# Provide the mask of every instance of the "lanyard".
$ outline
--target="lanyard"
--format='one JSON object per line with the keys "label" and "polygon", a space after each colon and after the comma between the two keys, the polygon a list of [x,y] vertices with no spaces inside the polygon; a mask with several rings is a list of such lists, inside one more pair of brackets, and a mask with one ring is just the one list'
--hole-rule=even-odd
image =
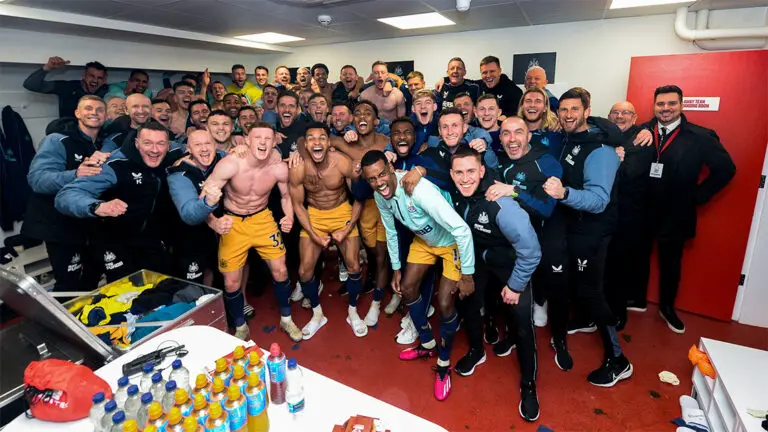
{"label": "lanyard", "polygon": [[657,155],[657,161],[659,161],[660,157],[664,150],[666,150],[672,142],[676,137],[680,130],[680,125],[670,134],[665,143],[662,144],[660,140],[658,124],[654,127],[654,144],[656,149]]}

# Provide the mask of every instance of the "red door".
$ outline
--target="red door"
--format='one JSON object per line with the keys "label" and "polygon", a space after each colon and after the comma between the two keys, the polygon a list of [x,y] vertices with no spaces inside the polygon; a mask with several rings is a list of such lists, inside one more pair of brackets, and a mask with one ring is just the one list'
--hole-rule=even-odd
{"label": "red door", "polygon": [[[709,203],[699,209],[697,236],[687,246],[684,254],[681,283],[676,305],[680,309],[723,320],[730,320],[732,313],[750,229],[768,137],[768,51],[743,51],[684,55],[632,57],[627,97],[635,106],[638,114],[638,123],[647,122],[653,115],[653,93],[656,87],[674,83],[683,89],[684,96],[720,97],[719,111],[683,111],[689,121],[716,131],[738,170],[732,182]],[[654,254],[649,287],[649,300],[658,300],[658,271]]]}

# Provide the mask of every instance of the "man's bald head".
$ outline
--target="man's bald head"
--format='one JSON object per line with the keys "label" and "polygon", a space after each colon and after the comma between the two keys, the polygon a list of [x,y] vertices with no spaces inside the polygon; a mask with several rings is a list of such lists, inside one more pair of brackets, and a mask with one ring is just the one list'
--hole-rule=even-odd
{"label": "man's bald head", "polygon": [[150,99],[143,94],[139,93],[130,94],[126,99],[126,105],[131,121],[131,128],[137,128],[145,123],[150,119],[152,104]]}
{"label": "man's bald head", "polygon": [[529,88],[533,87],[541,89],[545,89],[548,83],[546,75],[546,71],[540,66],[534,66],[527,70],[525,81],[525,87]]}
{"label": "man's bald head", "polygon": [[215,157],[216,149],[216,145],[211,134],[206,130],[196,130],[188,134],[187,149],[193,162],[198,166],[204,169],[206,169],[212,164]]}
{"label": "man's bald head", "polygon": [[507,126],[509,128],[516,127],[520,127],[524,128],[525,132],[528,133],[528,127],[525,121],[521,118],[517,116],[510,116],[502,122],[501,127]]}
{"label": "man's bald head", "polygon": [[608,119],[619,127],[622,132],[624,132],[631,128],[635,123],[637,119],[636,111],[634,105],[628,101],[622,101],[613,105],[609,113]]}

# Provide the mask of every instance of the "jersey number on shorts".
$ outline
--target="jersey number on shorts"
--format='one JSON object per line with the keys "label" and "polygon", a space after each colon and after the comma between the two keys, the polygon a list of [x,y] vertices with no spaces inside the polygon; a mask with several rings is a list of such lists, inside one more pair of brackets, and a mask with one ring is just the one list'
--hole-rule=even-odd
{"label": "jersey number on shorts", "polygon": [[282,238],[279,232],[277,232],[269,236],[270,238],[273,242],[273,247],[280,247],[282,244]]}

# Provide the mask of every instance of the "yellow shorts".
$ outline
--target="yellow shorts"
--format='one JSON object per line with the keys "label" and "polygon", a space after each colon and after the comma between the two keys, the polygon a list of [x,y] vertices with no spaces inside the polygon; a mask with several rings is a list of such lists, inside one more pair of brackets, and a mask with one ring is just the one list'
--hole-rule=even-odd
{"label": "yellow shorts", "polygon": [[443,259],[443,268],[442,272],[443,276],[451,280],[456,281],[460,280],[461,274],[461,267],[458,250],[456,244],[445,247],[433,247],[428,245],[419,237],[415,237],[411,244],[407,258],[407,263],[434,265],[439,257]]}
{"label": "yellow shorts", "polygon": [[285,256],[285,248],[281,233],[269,209],[265,208],[259,212],[246,217],[229,214],[225,214],[233,219],[233,224],[230,232],[220,237],[219,246],[219,269],[222,273],[238,270],[244,266],[250,249],[255,248],[263,260],[269,261]]}
{"label": "yellow shorts", "polygon": [[362,234],[363,241],[366,247],[371,248],[375,247],[377,241],[382,242],[386,242],[386,231],[381,218],[380,214],[374,198],[369,198],[365,203],[360,217],[359,224]]}
{"label": "yellow shorts", "polygon": [[[319,236],[327,236],[346,227],[350,223],[352,212],[352,206],[346,201],[337,207],[329,210],[321,210],[311,206],[308,207],[309,218],[313,229]],[[355,226],[347,237],[356,237],[360,234]],[[302,237],[309,237],[309,234],[302,228],[300,235]]]}

